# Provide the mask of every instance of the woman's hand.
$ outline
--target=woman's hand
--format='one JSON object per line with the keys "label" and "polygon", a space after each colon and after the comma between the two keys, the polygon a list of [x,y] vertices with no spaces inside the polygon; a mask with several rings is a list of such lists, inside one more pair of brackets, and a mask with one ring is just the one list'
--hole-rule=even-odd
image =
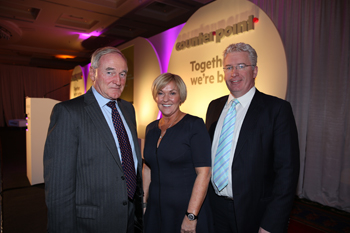
{"label": "woman's hand", "polygon": [[[211,174],[210,169],[210,167],[197,167],[195,168],[197,175],[193,188],[189,204],[187,210],[187,212],[192,213],[196,215],[198,215],[199,212],[206,195]],[[196,231],[197,220],[190,221],[186,215],[185,214],[181,227],[181,233],[195,233]]]}
{"label": "woman's hand", "polygon": [[197,220],[190,221],[187,216],[185,216],[182,223],[181,228],[181,233],[196,233],[196,230]]}

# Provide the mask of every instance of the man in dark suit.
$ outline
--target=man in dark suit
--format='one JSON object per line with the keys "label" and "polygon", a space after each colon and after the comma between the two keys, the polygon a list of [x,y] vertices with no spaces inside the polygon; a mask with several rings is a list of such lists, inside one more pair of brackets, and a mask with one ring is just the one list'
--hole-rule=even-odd
{"label": "man in dark suit", "polygon": [[[209,105],[206,118],[206,125],[212,140],[212,181],[208,192],[213,211],[215,232],[225,233],[229,232],[242,233],[275,232],[279,233],[287,231],[289,217],[295,195],[299,172],[299,150],[297,130],[291,107],[287,101],[259,92],[255,87],[255,79],[258,72],[256,51],[250,45],[242,43],[229,45],[224,52],[224,67],[226,84],[231,94],[212,101]],[[234,122],[231,136],[229,136],[229,143],[223,143],[224,137],[223,131],[230,131],[225,126],[230,123]],[[237,105],[231,108],[231,103],[236,99]],[[225,120],[227,114],[233,117],[229,120]],[[228,152],[224,155],[225,147]]]}
{"label": "man in dark suit", "polygon": [[[44,151],[44,173],[46,202],[48,211],[48,231],[63,233],[94,232],[105,233],[114,232],[127,233],[142,232],[142,192],[141,166],[142,162],[136,129],[135,111],[131,104],[119,98],[124,88],[128,69],[125,57],[119,50],[113,47],[105,47],[95,51],[91,58],[90,76],[93,82],[92,88],[85,94],[74,99],[57,104],[53,109]],[[121,143],[120,132],[124,135]],[[115,125],[122,127],[116,129]]]}

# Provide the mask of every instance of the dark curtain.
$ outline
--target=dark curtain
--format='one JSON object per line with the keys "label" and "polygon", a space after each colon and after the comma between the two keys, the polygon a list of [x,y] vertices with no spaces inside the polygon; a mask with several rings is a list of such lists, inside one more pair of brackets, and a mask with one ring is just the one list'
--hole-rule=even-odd
{"label": "dark curtain", "polygon": [[[45,94],[70,82],[72,73],[72,70],[66,70],[48,69],[22,66],[0,65],[0,126],[1,127],[5,126],[12,119],[25,119],[25,97],[38,97],[44,98]],[[50,98],[62,101],[68,100],[70,90],[69,86],[64,87],[46,95],[46,98]]]}
{"label": "dark curtain", "polygon": [[350,0],[315,0],[311,1],[297,0],[250,0],[263,10],[271,18],[279,32],[284,43],[288,66],[288,81],[287,100],[291,102],[298,127],[301,155],[301,169],[297,194],[301,197],[350,212],[350,119],[349,115],[350,97]]}

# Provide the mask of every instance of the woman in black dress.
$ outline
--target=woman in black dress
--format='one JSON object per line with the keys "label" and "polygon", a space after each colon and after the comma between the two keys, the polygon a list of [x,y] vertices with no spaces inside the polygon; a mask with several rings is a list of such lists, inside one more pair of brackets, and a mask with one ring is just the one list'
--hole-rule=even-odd
{"label": "woman in black dress", "polygon": [[145,197],[144,199],[146,206],[144,219],[146,233],[168,233],[195,232],[202,233],[213,232],[212,217],[209,203],[206,197],[207,190],[210,179],[211,154],[211,143],[203,119],[181,112],[179,108],[181,104],[185,101],[187,94],[185,83],[179,76],[168,73],[165,73],[156,78],[152,86],[152,92],[159,109],[162,113],[162,118],[151,123],[147,126],[144,153],[145,162],[143,172],[143,177]]}

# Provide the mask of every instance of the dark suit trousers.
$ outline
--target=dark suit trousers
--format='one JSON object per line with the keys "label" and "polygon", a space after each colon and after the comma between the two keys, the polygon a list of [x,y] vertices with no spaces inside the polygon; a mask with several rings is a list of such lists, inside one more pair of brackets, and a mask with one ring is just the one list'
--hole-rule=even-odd
{"label": "dark suit trousers", "polygon": [[135,206],[133,202],[129,199],[128,200],[128,213],[129,215],[128,220],[127,233],[134,233],[134,226],[135,210]]}
{"label": "dark suit trousers", "polygon": [[218,196],[215,192],[211,182],[210,183],[208,190],[208,194],[213,214],[214,220],[214,227],[215,233],[238,233],[236,222],[236,217],[234,209],[234,203],[233,199],[229,199],[221,196]]}

